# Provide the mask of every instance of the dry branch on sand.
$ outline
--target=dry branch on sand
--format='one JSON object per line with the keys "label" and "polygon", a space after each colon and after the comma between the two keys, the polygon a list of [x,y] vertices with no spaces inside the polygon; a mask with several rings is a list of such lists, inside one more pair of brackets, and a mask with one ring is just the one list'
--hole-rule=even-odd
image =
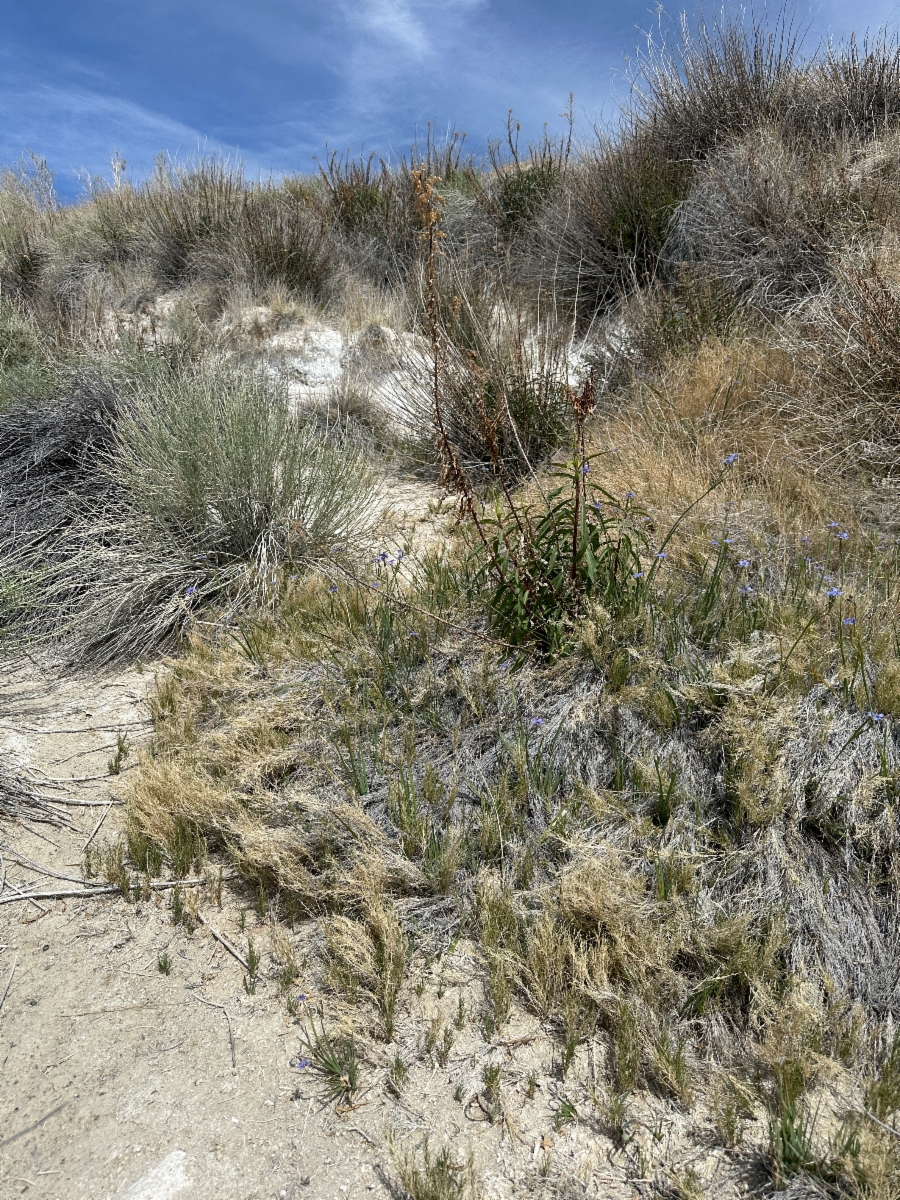
{"label": "dry branch on sand", "polygon": [[74,828],[68,815],[59,808],[57,799],[53,795],[40,792],[26,773],[10,764],[0,762],[0,818],[18,821],[32,821]]}

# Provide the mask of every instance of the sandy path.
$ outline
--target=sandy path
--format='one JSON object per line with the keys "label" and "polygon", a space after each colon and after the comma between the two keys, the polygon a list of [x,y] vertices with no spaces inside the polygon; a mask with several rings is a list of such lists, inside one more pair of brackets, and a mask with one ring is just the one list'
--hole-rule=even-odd
{"label": "sandy path", "polygon": [[[311,1196],[336,1198],[387,1195],[375,1169],[384,1154],[374,1154],[364,1135],[381,1142],[379,1114],[362,1110],[352,1117],[358,1133],[315,1098],[316,1088],[300,1082],[289,1061],[299,1048],[298,1031],[270,984],[247,996],[240,966],[202,929],[192,934],[172,924],[167,895],[132,906],[117,898],[0,905],[0,994],[13,973],[0,1016],[0,1200],[19,1195],[50,1200],[167,1200],[171,1196],[215,1200]],[[106,766],[121,731],[135,747],[150,731],[144,698],[150,678],[133,673],[104,679],[55,679],[30,667],[7,672],[0,687],[0,752],[55,777],[82,779],[65,790],[95,803],[117,798],[121,777],[109,777]],[[0,825],[0,839],[7,875],[4,896],[35,881],[44,890],[71,886],[28,867],[27,859],[59,874],[80,877],[84,844],[105,808],[70,809],[76,829]],[[97,841],[121,828],[121,807],[112,806]],[[226,887],[220,919],[223,929],[238,904]],[[171,974],[160,975],[156,960],[163,951],[172,959]],[[230,1019],[236,1069],[232,1065]]]}

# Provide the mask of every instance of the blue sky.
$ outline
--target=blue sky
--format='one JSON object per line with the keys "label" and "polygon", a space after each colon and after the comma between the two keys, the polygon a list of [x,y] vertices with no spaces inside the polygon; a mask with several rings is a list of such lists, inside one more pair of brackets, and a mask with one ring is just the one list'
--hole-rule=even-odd
{"label": "blue sky", "polygon": [[[428,125],[467,131],[472,149],[482,151],[488,137],[502,134],[508,109],[513,108],[526,136],[538,134],[545,120],[556,126],[571,91],[579,126],[614,112],[616,101],[627,94],[628,61],[657,22],[656,7],[645,0],[309,0],[0,0],[0,162],[13,162],[27,149],[47,158],[65,196],[79,192],[78,171],[108,175],[110,156],[118,149],[135,178],[145,174],[159,151],[183,159],[210,151],[243,159],[251,175],[314,170],[313,155],[335,150],[402,152]],[[842,36],[898,19],[897,2],[823,0],[794,10],[816,35]]]}

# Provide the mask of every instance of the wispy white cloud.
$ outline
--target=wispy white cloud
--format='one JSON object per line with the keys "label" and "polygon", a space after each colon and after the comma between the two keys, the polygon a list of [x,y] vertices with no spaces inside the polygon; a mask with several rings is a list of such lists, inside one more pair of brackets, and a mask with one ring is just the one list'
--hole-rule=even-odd
{"label": "wispy white cloud", "polygon": [[349,32],[375,38],[380,42],[417,60],[421,60],[437,52],[442,38],[456,31],[462,21],[478,9],[487,7],[487,0],[418,0],[358,0],[346,1],[339,7]]}
{"label": "wispy white cloud", "polygon": [[137,176],[147,173],[156,155],[162,150],[174,157],[190,157],[202,152],[237,156],[238,148],[207,138],[203,131],[123,98],[80,87],[36,86],[17,87],[6,82],[0,86],[0,109],[7,116],[0,131],[0,161],[10,161],[26,151],[39,152],[57,170],[64,194],[73,192],[87,165],[93,173],[101,172],[116,149],[122,152]]}
{"label": "wispy white cloud", "polygon": [[424,23],[414,11],[411,5],[403,0],[366,0],[362,3],[343,5],[343,12],[349,28],[362,34],[373,36],[379,41],[399,49],[416,58],[422,58],[431,51],[431,43]]}

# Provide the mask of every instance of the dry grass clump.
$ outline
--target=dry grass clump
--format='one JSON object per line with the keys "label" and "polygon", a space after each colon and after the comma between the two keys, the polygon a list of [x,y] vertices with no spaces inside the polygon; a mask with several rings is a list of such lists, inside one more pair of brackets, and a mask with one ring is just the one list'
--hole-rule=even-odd
{"label": "dry grass clump", "polygon": [[78,382],[54,404],[33,402],[15,407],[2,418],[8,434],[3,551],[10,573],[32,597],[20,616],[25,628],[67,639],[81,657],[99,662],[146,652],[175,638],[195,606],[212,600],[267,594],[284,571],[297,570],[340,541],[348,550],[363,540],[375,521],[377,477],[361,445],[346,434],[324,432],[307,416],[292,411],[284,386],[261,373],[210,359],[197,365],[138,354],[129,362],[111,362],[100,379]]}

